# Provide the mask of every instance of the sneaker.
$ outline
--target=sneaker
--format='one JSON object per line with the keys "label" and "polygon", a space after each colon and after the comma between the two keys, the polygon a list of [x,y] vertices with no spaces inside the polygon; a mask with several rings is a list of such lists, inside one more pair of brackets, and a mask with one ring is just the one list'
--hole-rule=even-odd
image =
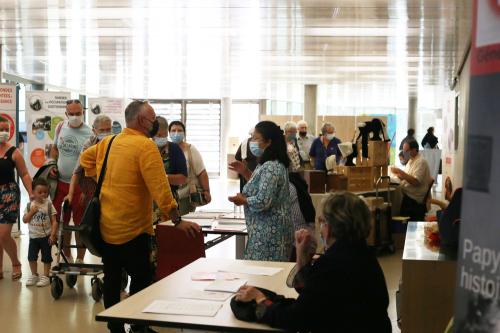
{"label": "sneaker", "polygon": [[39,279],[39,276],[37,275],[31,275],[27,280],[25,284],[27,286],[32,286],[38,283]]}
{"label": "sneaker", "polygon": [[38,283],[36,283],[36,286],[39,287],[44,287],[49,285],[50,283],[50,279],[46,276],[41,276],[39,279]]}

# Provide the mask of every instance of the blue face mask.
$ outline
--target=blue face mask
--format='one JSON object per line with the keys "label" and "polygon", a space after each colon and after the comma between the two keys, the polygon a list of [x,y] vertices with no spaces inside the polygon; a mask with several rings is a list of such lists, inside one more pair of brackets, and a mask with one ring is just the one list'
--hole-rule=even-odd
{"label": "blue face mask", "polygon": [[251,142],[250,140],[249,145],[250,150],[254,156],[259,157],[261,156],[264,150],[260,148],[258,142],[252,141]]}
{"label": "blue face mask", "polygon": [[175,133],[170,133],[170,137],[173,142],[175,143],[179,143],[183,141],[184,139],[184,133],[182,132],[173,132]]}
{"label": "blue face mask", "polygon": [[166,137],[155,137],[154,140],[156,144],[159,148],[164,147],[168,142],[168,138]]}
{"label": "blue face mask", "polygon": [[112,133],[111,132],[107,132],[105,133],[101,133],[96,135],[96,136],[98,140],[99,141],[103,140],[106,136],[112,135]]}

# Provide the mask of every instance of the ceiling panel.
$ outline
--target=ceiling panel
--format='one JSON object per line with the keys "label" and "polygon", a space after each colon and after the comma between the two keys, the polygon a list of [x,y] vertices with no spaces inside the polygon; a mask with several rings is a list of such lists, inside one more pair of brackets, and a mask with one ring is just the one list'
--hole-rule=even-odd
{"label": "ceiling panel", "polygon": [[4,47],[4,72],[62,87],[66,87],[93,95],[156,98],[184,98],[234,96],[250,98],[274,98],[275,85],[287,87],[306,84],[357,86],[367,83],[382,87],[405,88],[409,94],[415,94],[425,85],[445,86],[451,81],[469,41],[471,0],[352,0],[254,1],[248,0],[146,1],[70,1],[0,0],[0,40]]}

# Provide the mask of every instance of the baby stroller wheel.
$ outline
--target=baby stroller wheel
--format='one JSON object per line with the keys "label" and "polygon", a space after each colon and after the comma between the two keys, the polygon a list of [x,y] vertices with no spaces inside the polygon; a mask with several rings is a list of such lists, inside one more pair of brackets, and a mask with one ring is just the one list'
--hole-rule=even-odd
{"label": "baby stroller wheel", "polygon": [[54,276],[51,280],[51,293],[52,297],[56,300],[59,299],[62,294],[63,290],[63,281],[58,276]]}
{"label": "baby stroller wheel", "polygon": [[103,283],[101,279],[97,278],[93,279],[92,279],[91,283],[92,289],[92,298],[93,298],[95,302],[99,302],[101,300],[103,293]]}
{"label": "baby stroller wheel", "polygon": [[65,280],[66,280],[66,284],[69,288],[73,288],[75,285],[77,281],[77,275],[69,274],[67,274]]}

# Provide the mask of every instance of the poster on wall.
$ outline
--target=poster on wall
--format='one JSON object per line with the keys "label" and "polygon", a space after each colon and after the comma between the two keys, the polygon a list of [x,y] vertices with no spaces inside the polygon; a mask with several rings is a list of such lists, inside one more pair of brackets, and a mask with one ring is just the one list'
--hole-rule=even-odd
{"label": "poster on wall", "polygon": [[54,140],[57,124],[65,119],[66,102],[70,97],[70,92],[54,92],[32,91],[26,93],[26,112],[28,143],[27,165],[32,177],[40,167],[44,164],[48,157],[50,147]]}
{"label": "poster on wall", "polygon": [[117,134],[121,132],[124,127],[125,129],[125,122],[124,111],[128,101],[126,99],[118,98],[89,98],[89,108],[87,112],[87,122],[89,126],[92,126],[94,120],[97,116],[102,114],[110,117],[112,121],[112,130],[113,134]]}
{"label": "poster on wall", "polygon": [[0,116],[8,120],[10,128],[10,130],[8,142],[14,146],[16,146],[17,140],[17,123],[16,119],[17,105],[17,89],[16,85],[10,84],[0,84]]}
{"label": "poster on wall", "polygon": [[471,67],[469,106],[470,107],[464,175],[464,184],[460,228],[460,234],[456,282],[455,305],[455,332],[500,332],[500,243],[498,239],[500,232],[500,138],[499,126],[500,122],[500,6],[499,1],[481,0],[474,0],[474,7],[471,63],[476,65]]}

